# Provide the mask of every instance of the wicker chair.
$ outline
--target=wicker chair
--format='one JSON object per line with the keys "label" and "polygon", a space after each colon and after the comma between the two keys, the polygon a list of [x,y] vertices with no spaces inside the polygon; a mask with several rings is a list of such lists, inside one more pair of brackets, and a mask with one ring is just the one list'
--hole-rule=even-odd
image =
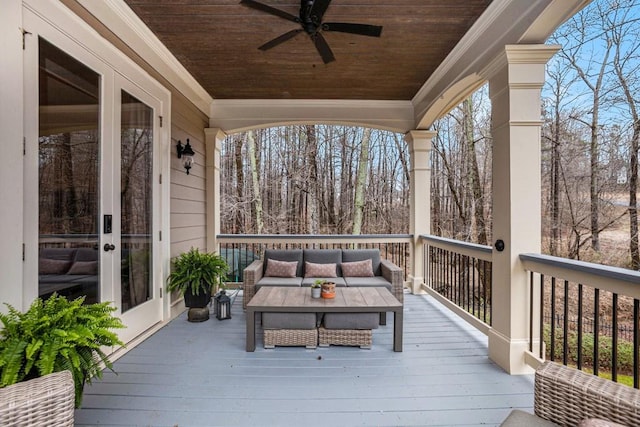
{"label": "wicker chair", "polygon": [[576,426],[588,419],[600,419],[627,426],[640,426],[640,391],[624,385],[586,373],[576,369],[553,362],[547,361],[536,370],[534,394],[534,415],[522,411],[514,410],[500,426],[547,426],[551,425]]}
{"label": "wicker chair", "polygon": [[74,415],[75,393],[74,382],[70,371],[62,371],[27,381],[8,386],[0,389],[0,426],[23,427],[27,426],[48,427],[74,426]]}

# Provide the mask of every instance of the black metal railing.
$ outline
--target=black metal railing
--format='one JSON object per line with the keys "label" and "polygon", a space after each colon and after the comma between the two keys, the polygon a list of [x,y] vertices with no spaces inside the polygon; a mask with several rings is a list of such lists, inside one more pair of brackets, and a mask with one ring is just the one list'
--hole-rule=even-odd
{"label": "black metal railing", "polygon": [[548,256],[533,254],[520,255],[529,273],[530,303],[529,336],[529,351],[536,354],[539,358],[557,361],[610,379],[616,382],[623,382],[640,389],[640,367],[639,363],[640,337],[639,297],[640,293],[640,272]]}
{"label": "black metal railing", "polygon": [[492,264],[491,260],[492,248],[488,246],[474,244],[433,236],[420,236],[424,244],[425,266],[424,278],[427,286],[471,315],[485,323],[491,326],[492,300]]}

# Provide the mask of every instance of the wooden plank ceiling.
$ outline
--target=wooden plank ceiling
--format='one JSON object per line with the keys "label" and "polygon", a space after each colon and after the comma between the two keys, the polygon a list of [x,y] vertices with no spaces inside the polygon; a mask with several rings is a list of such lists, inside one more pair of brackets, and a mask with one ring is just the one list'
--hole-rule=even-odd
{"label": "wooden plank ceiling", "polygon": [[[214,99],[351,99],[374,100],[410,100],[488,6],[492,0],[332,0],[322,21],[360,23],[384,26],[380,38],[335,32],[322,32],[337,59],[325,65],[308,35],[303,33],[268,51],[259,51],[257,47],[299,26],[295,23],[242,5],[239,0],[124,0]],[[260,0],[266,4],[298,16],[300,7],[299,0]]]}

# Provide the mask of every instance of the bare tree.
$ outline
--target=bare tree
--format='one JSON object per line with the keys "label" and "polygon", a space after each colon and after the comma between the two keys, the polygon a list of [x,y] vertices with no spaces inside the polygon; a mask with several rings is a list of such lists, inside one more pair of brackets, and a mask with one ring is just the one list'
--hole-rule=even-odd
{"label": "bare tree", "polygon": [[632,125],[632,132],[629,145],[629,203],[630,245],[631,269],[640,270],[640,253],[638,239],[638,215],[637,211],[638,171],[638,153],[640,146],[640,118],[638,110],[640,102],[636,95],[640,89],[640,85],[637,77],[640,72],[640,64],[637,59],[640,48],[638,25],[638,18],[633,18],[629,11],[638,6],[636,1],[627,2],[613,13],[607,15],[609,33],[614,47],[614,55],[613,62],[615,73],[618,79],[624,100],[628,108]]}

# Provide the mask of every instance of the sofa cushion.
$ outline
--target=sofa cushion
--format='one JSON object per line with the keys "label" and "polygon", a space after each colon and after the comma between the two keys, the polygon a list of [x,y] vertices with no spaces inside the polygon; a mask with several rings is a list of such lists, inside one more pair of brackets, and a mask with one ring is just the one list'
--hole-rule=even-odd
{"label": "sofa cushion", "polygon": [[342,251],[339,249],[304,249],[304,261],[313,263],[318,264],[336,264],[336,276],[342,276],[341,271],[339,265],[342,261]]}
{"label": "sofa cushion", "polygon": [[256,284],[256,289],[258,289],[262,286],[295,286],[300,287],[302,282],[302,278],[300,277],[287,278],[277,277],[262,277]]}
{"label": "sofa cushion", "polygon": [[47,274],[45,275],[39,275],[39,282],[42,286],[42,284],[67,284],[71,282],[79,276],[72,276],[65,274],[55,275],[57,274]]}
{"label": "sofa cushion", "polygon": [[327,329],[377,329],[378,327],[380,317],[379,313],[325,313],[323,320],[324,326]]}
{"label": "sofa cushion", "polygon": [[78,262],[97,261],[98,259],[98,250],[90,248],[78,248],[75,253],[74,257],[74,261]]}
{"label": "sofa cushion", "polygon": [[330,263],[322,264],[305,261],[305,278],[333,278],[337,277],[337,263]]}
{"label": "sofa cushion", "polygon": [[347,286],[345,279],[341,277],[329,277],[317,278],[313,277],[315,278],[306,278],[302,279],[302,286],[304,287],[308,287],[312,285],[317,280],[322,280],[335,283],[337,287],[342,287]]}
{"label": "sofa cushion", "polygon": [[39,250],[39,257],[48,259],[61,260],[71,261],[75,255],[76,249],[74,248],[43,248]]}
{"label": "sofa cushion", "polygon": [[384,277],[380,276],[375,276],[373,277],[345,277],[345,282],[348,287],[387,287],[391,292],[392,288],[392,284],[385,279]]}
{"label": "sofa cushion", "polygon": [[382,274],[380,264],[381,264],[380,251],[377,249],[354,249],[350,250],[342,250],[342,262],[349,262],[362,261],[367,259],[371,259],[372,263],[372,269],[375,276],[379,276]]}
{"label": "sofa cushion", "polygon": [[316,313],[274,313],[266,312],[262,314],[262,324],[264,329],[315,329],[317,320]]}
{"label": "sofa cushion", "polygon": [[67,274],[72,275],[97,275],[97,261],[75,261],[71,266]]}
{"label": "sofa cushion", "polygon": [[303,252],[301,249],[279,250],[281,249],[266,249],[264,255],[263,272],[266,272],[267,265],[269,259],[274,259],[280,261],[287,261],[291,262],[294,261],[298,262],[295,276],[303,277]]}
{"label": "sofa cushion", "polygon": [[296,273],[298,262],[296,261],[281,261],[273,259],[268,259],[266,269],[264,275],[266,277],[276,277],[291,278],[296,277]]}
{"label": "sofa cushion", "polygon": [[69,269],[71,262],[66,260],[57,259],[39,258],[39,275],[62,275],[66,273]]}
{"label": "sofa cushion", "polygon": [[351,262],[346,262],[341,264],[342,271],[344,277],[372,277],[374,276],[372,267],[372,263],[371,259],[367,259],[367,260]]}

